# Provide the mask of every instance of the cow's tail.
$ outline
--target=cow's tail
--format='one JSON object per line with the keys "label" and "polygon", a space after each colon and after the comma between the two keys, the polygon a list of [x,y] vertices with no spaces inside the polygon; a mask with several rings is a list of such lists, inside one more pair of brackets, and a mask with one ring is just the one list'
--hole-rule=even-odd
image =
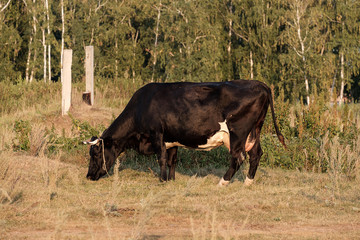
{"label": "cow's tail", "polygon": [[271,93],[267,96],[269,96],[270,105],[272,116],[273,121],[277,136],[280,142],[281,142],[285,149],[287,149],[287,147],[285,143],[285,139],[283,135],[281,133],[276,122],[276,118],[273,103],[272,93],[270,89],[269,88],[269,93]]}

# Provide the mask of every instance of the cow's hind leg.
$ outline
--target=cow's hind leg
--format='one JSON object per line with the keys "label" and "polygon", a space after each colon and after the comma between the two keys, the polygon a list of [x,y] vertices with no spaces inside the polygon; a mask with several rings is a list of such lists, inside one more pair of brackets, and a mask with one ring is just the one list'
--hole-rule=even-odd
{"label": "cow's hind leg", "polygon": [[229,168],[222,179],[220,180],[219,184],[220,186],[224,186],[228,184],[229,183],[231,179],[239,169],[243,162],[245,158],[245,142],[246,138],[244,137],[238,137],[234,132],[230,133],[230,153],[232,157],[231,156],[230,166]]}
{"label": "cow's hind leg", "polygon": [[246,186],[250,186],[253,182],[260,160],[261,157],[263,153],[260,143],[260,139],[257,139],[252,149],[248,152],[250,157],[249,161],[250,165],[249,170],[244,183]]}
{"label": "cow's hind leg", "polygon": [[251,139],[255,139],[255,142],[253,146],[250,145],[251,148],[247,150],[250,157],[249,161],[250,165],[248,173],[244,182],[245,186],[250,186],[253,182],[256,173],[261,157],[263,154],[263,152],[261,148],[260,139],[260,135],[261,129],[263,125],[266,113],[267,112],[264,112],[259,121],[255,129],[252,130],[250,138],[251,143]]}
{"label": "cow's hind leg", "polygon": [[224,186],[228,185],[231,179],[239,169],[243,162],[244,156],[239,156],[238,158],[236,157],[232,157],[230,162],[230,166],[229,168],[222,179],[220,181],[218,185],[220,186]]}
{"label": "cow's hind leg", "polygon": [[177,152],[178,148],[176,147],[174,147],[167,150],[167,163],[169,170],[168,176],[168,180],[175,180],[175,171],[177,156]]}

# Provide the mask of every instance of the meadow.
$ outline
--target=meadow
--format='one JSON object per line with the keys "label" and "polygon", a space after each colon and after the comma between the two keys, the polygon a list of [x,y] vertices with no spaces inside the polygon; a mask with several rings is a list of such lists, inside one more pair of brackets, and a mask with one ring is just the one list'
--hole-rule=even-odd
{"label": "meadow", "polygon": [[61,116],[61,84],[21,83],[14,85],[0,82],[0,239],[220,239],[357,239],[360,235],[360,110],[358,104],[348,104],[341,107],[327,103],[324,96],[315,96],[310,106],[286,101],[281,93],[275,99],[275,110],[280,128],[286,139],[288,150],[284,149],[278,141],[269,114],[263,130],[262,143],[264,153],[253,185],[247,188],[243,184],[248,168],[247,161],[227,187],[218,187],[217,183],[228,167],[229,154],[225,148],[221,147],[210,152],[202,152],[183,149],[179,152],[179,163],[176,170],[176,180],[160,184],[158,176],[159,169],[155,157],[144,157],[131,150],[121,155],[109,176],[95,182],[85,179],[89,160],[88,147],[81,144],[82,140],[101,133],[120,113],[137,87],[107,84],[96,87],[95,106],[91,107],[81,101],[82,84],[75,84],[72,95],[73,103],[68,116]]}

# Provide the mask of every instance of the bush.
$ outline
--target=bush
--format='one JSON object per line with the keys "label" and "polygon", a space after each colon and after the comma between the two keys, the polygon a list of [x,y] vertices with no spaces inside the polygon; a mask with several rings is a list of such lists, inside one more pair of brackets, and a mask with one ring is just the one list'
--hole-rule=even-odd
{"label": "bush", "polygon": [[19,121],[15,121],[13,130],[16,134],[16,137],[13,142],[13,147],[14,151],[28,151],[30,148],[30,139],[31,127],[29,121],[17,120]]}
{"label": "bush", "polygon": [[57,83],[45,84],[42,82],[34,82],[30,84],[23,82],[19,82],[15,84],[8,82],[0,82],[0,111],[1,115],[13,113],[21,109],[36,105],[44,106],[53,101],[57,98],[61,98],[61,83]]}
{"label": "bush", "polygon": [[[318,96],[315,98],[310,106],[305,105],[300,102],[292,104],[285,100],[280,90],[279,96],[275,101],[275,111],[277,118],[277,122],[282,133],[286,139],[288,150],[284,150],[276,137],[271,114],[268,114],[264,126],[262,133],[262,147],[264,152],[263,159],[261,163],[264,166],[279,167],[289,169],[296,169],[321,172],[327,172],[329,166],[326,159],[324,159],[324,155],[319,156],[320,149],[324,147],[322,142],[335,139],[344,147],[348,146],[353,149],[354,141],[359,134],[359,125],[360,119],[359,110],[360,106],[356,104],[346,104],[341,106],[326,104],[323,98]],[[326,144],[325,148],[329,151],[331,146]]]}

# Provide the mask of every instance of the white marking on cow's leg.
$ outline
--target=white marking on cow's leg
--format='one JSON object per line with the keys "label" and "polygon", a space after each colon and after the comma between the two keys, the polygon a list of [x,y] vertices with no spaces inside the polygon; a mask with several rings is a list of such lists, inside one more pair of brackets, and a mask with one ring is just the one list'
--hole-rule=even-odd
{"label": "white marking on cow's leg", "polygon": [[245,186],[249,186],[253,184],[254,179],[251,179],[247,177],[246,178],[244,182],[244,183]]}
{"label": "white marking on cow's leg", "polygon": [[223,180],[225,179],[223,178],[219,181],[218,186],[222,186],[220,187],[228,185],[230,181]]}

